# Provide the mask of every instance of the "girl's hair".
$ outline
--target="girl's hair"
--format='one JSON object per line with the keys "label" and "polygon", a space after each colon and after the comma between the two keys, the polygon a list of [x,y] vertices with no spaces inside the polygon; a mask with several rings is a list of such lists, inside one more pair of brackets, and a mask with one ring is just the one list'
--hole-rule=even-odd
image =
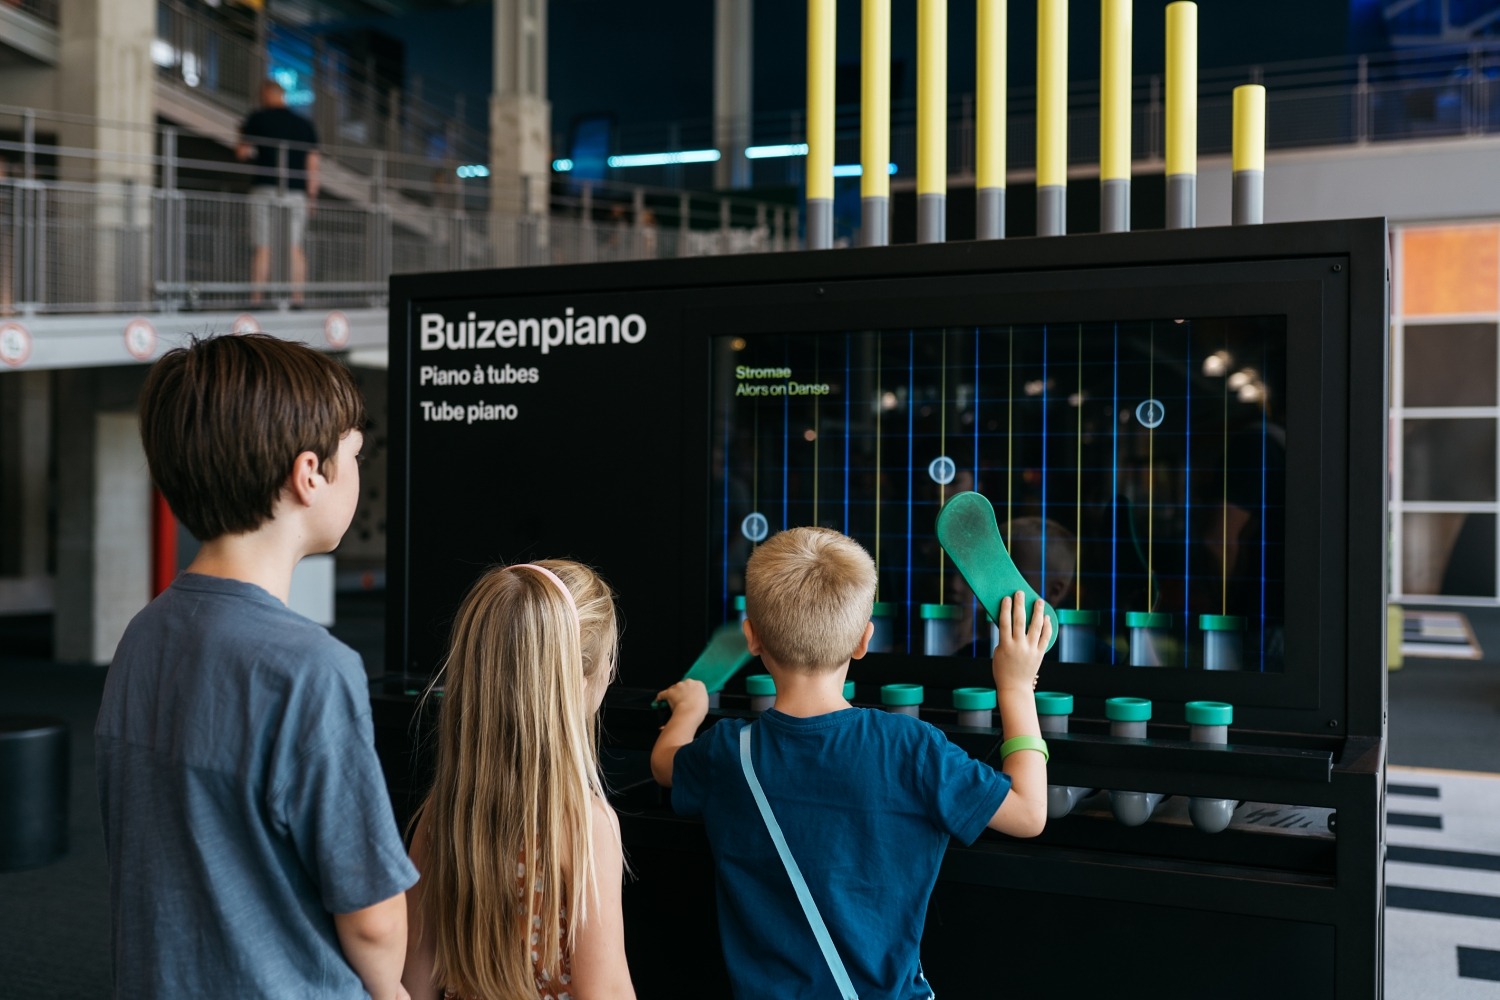
{"label": "girl's hair", "polygon": [[[588,916],[589,897],[597,897],[593,834],[593,798],[603,793],[598,761],[597,718],[590,692],[611,679],[618,639],[613,591],[592,569],[572,561],[550,560],[539,563],[563,581],[576,604],[576,613],[556,583],[534,569],[517,566],[491,568],[475,583],[459,609],[446,662],[432,683],[445,685],[439,725],[435,784],[420,809],[426,844],[423,862],[422,927],[434,936],[435,982],[459,996],[497,999],[536,995],[535,966],[556,974],[565,951]],[[566,906],[566,934],[559,926]]]}

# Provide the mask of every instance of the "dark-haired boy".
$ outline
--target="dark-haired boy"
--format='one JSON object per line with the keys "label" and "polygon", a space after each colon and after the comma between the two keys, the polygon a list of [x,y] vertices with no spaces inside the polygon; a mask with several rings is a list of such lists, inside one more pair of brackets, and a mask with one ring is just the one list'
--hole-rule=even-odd
{"label": "dark-haired boy", "polygon": [[152,477],[178,518],[203,544],[189,568],[129,625],[111,665],[95,732],[98,785],[110,862],[115,996],[400,998],[406,933],[404,893],[417,879],[399,838],[375,753],[365,672],[358,655],[286,605],[293,570],[301,557],[336,547],[357,507],[364,405],[346,368],[309,347],[261,335],[204,339],[165,355],[150,371],[140,403],[141,433]]}

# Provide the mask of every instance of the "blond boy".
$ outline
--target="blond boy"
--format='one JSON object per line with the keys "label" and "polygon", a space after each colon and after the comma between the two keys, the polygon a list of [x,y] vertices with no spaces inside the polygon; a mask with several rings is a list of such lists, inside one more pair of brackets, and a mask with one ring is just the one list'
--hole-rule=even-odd
{"label": "blond boy", "polygon": [[[862,1000],[926,998],[933,993],[921,970],[919,948],[926,908],[950,836],[969,844],[986,828],[1017,836],[1035,836],[1045,824],[1046,771],[1040,752],[1013,752],[998,772],[966,755],[934,727],[906,716],[852,707],[841,694],[850,663],[867,652],[877,573],[868,553],[853,540],[825,528],[797,528],[776,535],[758,548],[747,566],[745,635],[776,682],[776,702],[755,723],[750,755],[759,782],[853,986]],[[740,719],[724,719],[694,740],[708,710],[702,684],[685,680],[659,694],[673,710],[650,759],[657,782],[670,787],[676,812],[703,818],[715,859],[721,939],[737,997],[825,997],[838,995],[830,963],[825,960],[739,765]],[[1027,629],[1018,596],[1003,601],[1001,638],[992,664],[1006,736],[1039,735],[1032,692],[1049,625],[1039,613]]]}

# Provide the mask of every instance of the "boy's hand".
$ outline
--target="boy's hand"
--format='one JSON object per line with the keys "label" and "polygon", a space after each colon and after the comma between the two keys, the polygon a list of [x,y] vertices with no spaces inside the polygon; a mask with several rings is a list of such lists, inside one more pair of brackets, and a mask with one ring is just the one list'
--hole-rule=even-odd
{"label": "boy's hand", "polygon": [[1035,687],[1039,668],[1050,639],[1051,624],[1043,612],[1043,603],[1039,600],[1034,603],[1032,619],[1029,628],[1025,620],[1025,601],[1023,592],[1017,591],[1014,596],[1002,599],[998,623],[999,639],[992,659],[992,674],[998,690],[1015,689],[1030,691]]}
{"label": "boy's hand", "polygon": [[657,694],[656,700],[665,702],[671,710],[673,719],[677,719],[680,713],[684,719],[690,719],[695,725],[705,719],[709,708],[708,696],[705,685],[699,680],[686,679],[678,682]]}

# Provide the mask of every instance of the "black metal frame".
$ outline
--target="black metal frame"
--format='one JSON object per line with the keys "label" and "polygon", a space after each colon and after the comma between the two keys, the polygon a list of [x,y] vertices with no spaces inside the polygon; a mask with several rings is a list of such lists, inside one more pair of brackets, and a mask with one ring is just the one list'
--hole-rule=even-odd
{"label": "black metal frame", "polygon": [[[638,986],[648,951],[687,936],[698,945],[702,975],[718,975],[708,914],[683,910],[709,898],[701,829],[674,819],[640,769],[659,722],[646,691],[672,680],[695,653],[707,627],[708,332],[823,331],[979,323],[999,314],[1012,322],[1284,313],[1289,323],[1288,482],[1298,483],[1285,543],[1301,562],[1288,591],[1288,669],[1281,675],[1132,670],[1124,692],[1120,668],[1071,666],[1048,680],[1079,696],[1073,735],[1053,740],[1051,781],[1099,788],[1139,788],[1337,809],[1339,831],[1333,840],[1125,827],[1074,816],[1025,844],[993,837],[950,851],[934,900],[924,952],[937,985],[965,996],[995,986],[988,962],[964,961],[963,946],[984,947],[1003,920],[1007,949],[1054,949],[1068,926],[1067,952],[1099,961],[1136,959],[1163,973],[1174,960],[1207,974],[1201,956],[1223,954],[1228,977],[1220,983],[1151,981],[1155,996],[1249,995],[1248,963],[1273,961],[1256,948],[1278,949],[1277,978],[1300,975],[1309,995],[1376,996],[1381,990],[1385,712],[1384,602],[1387,265],[1384,220],[1350,221],[400,277],[392,279],[388,650],[392,675],[426,675],[441,649],[433,601],[456,600],[454,580],[412,579],[413,506],[424,521],[494,494],[483,531],[472,515],[447,527],[482,539],[459,577],[492,559],[571,552],[602,565],[619,587],[629,621],[623,677],[641,689],[615,692],[607,709],[628,845],[643,878],[626,893]],[[635,560],[666,568],[650,572],[627,559],[632,543],[608,537],[608,524],[584,526],[569,494],[464,466],[477,438],[454,433],[451,450],[414,421],[410,390],[417,312],[440,305],[457,312],[499,302],[513,315],[532,315],[588,303],[652,315],[651,345],[589,364],[631,384],[613,388],[600,374],[531,397],[554,425],[545,447],[576,467],[566,481],[586,482],[590,462],[601,468],[607,489],[630,498],[636,478],[654,482],[656,503],[647,520]],[[1119,692],[1150,696],[1165,720],[1187,699],[1215,696],[1236,704],[1235,745],[1219,749],[1187,744],[1182,726],[1154,723],[1148,740],[1122,741],[1103,735],[1100,701]],[[919,667],[932,688],[982,682],[985,664],[927,659]],[[916,661],[891,655],[860,664],[863,680],[910,680]],[[410,717],[410,676],[395,678],[384,701],[391,729]],[[1020,995],[1060,982],[1017,965],[1002,981]],[[949,734],[979,758],[994,754],[995,733],[952,729]],[[408,736],[389,732],[393,786],[421,786],[397,775]],[[1085,917],[1112,913],[1129,924],[1110,937]],[[1181,938],[1151,949],[1152,919]],[[1209,916],[1232,926],[1239,945],[1216,937]],[[534,443],[510,433],[499,438],[528,456]],[[565,377],[574,360],[545,361]],[[411,607],[424,599],[423,621],[412,622]]]}

